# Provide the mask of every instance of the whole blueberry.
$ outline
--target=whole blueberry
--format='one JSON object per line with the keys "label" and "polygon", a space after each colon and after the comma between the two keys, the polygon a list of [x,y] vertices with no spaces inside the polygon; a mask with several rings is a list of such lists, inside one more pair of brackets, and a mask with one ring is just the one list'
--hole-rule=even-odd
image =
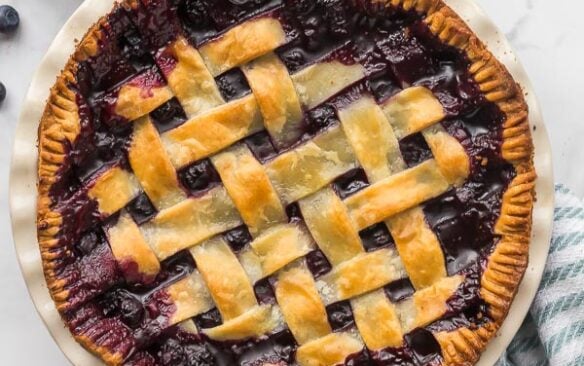
{"label": "whole blueberry", "polygon": [[5,100],[6,96],[6,89],[4,85],[0,81],[0,103],[1,103]]}
{"label": "whole blueberry", "polygon": [[0,8],[0,32],[5,33],[13,32],[19,26],[20,20],[18,12],[12,7],[8,5],[2,5]]}
{"label": "whole blueberry", "polygon": [[120,292],[118,300],[119,302],[118,304],[121,318],[124,323],[133,328],[137,328],[143,320],[144,316],[144,308],[142,304],[138,299],[128,292],[124,291],[125,292]]}
{"label": "whole blueberry", "polygon": [[209,24],[208,9],[208,5],[206,2],[199,0],[187,0],[184,4],[184,10],[186,14],[186,17],[190,25],[197,29],[203,28]]}

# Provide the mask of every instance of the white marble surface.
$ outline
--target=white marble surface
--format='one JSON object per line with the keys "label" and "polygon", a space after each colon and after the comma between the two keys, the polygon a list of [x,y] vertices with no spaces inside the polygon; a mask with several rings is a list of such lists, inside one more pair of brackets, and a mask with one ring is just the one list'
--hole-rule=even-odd
{"label": "white marble surface", "polygon": [[[49,44],[61,26],[82,0],[0,0],[17,8],[21,14],[22,24],[17,34],[8,38],[0,36],[0,79],[8,89],[8,98],[0,108],[0,237],[4,238],[0,258],[0,312],[3,320],[0,326],[0,365],[44,365],[51,366],[68,365],[67,361],[53,342],[36,313],[29,298],[16,261],[10,230],[8,207],[8,174],[12,141],[20,106],[34,70],[39,63]],[[580,141],[584,136],[584,123],[580,121],[581,115],[578,111],[583,102],[584,91],[584,30],[580,24],[580,15],[584,8],[584,3],[573,0],[477,0],[508,37],[518,53],[533,81],[542,106],[553,146],[556,181],[567,185],[584,198],[584,171],[579,165],[584,158],[584,150]]]}

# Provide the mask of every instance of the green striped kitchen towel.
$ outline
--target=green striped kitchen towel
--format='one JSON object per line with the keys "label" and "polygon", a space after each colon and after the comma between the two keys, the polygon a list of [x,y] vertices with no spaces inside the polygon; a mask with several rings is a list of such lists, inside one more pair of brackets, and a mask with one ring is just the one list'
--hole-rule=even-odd
{"label": "green striped kitchen towel", "polygon": [[552,243],[542,282],[528,315],[521,328],[496,366],[537,366],[541,365],[562,366],[584,366],[584,202],[573,194],[565,186],[559,185],[556,188],[556,198],[555,219]]}

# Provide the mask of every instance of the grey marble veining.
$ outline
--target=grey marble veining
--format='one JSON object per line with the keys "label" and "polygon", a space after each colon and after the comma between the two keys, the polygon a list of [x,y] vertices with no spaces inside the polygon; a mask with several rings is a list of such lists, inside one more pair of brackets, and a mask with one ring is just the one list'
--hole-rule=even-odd
{"label": "grey marble veining", "polygon": [[[477,0],[509,38],[528,71],[540,100],[553,146],[556,181],[567,185],[584,197],[584,169],[580,168],[584,157],[584,123],[580,109],[584,104],[584,31],[580,21],[584,6],[584,2],[572,0]],[[11,237],[8,210],[8,173],[12,141],[20,106],[33,73],[53,38],[62,25],[82,0],[0,0],[0,3],[13,5],[20,11],[22,22],[20,29],[12,38],[0,37],[0,79],[8,88],[8,98],[0,108],[0,235],[2,239],[0,255],[0,311],[3,321],[0,327],[0,365],[29,365],[58,366],[68,364],[50,337],[36,313],[29,298],[16,261]]]}

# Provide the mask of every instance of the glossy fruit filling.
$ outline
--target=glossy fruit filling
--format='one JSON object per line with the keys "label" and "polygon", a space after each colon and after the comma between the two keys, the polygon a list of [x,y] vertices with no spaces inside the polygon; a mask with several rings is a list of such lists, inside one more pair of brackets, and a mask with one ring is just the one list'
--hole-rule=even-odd
{"label": "glossy fruit filling", "polygon": [[[88,189],[99,173],[114,165],[129,170],[128,151],[133,124],[116,114],[117,96],[122,85],[138,85],[145,93],[166,83],[165,76],[177,63],[159,51],[181,34],[194,46],[199,47],[241,22],[259,16],[275,17],[283,24],[289,41],[275,51],[292,74],[319,60],[334,59],[347,64],[361,63],[367,71],[367,77],[314,109],[304,111],[303,136],[295,145],[306,141],[339,122],[336,109],[364,95],[371,95],[381,103],[406,88],[419,85],[429,88],[441,102],[448,115],[442,126],[463,145],[471,160],[471,174],[466,183],[426,203],[423,211],[429,226],[437,235],[445,254],[448,275],[465,274],[466,280],[449,301],[446,317],[426,327],[407,334],[402,349],[366,350],[347,358],[346,365],[432,365],[441,362],[440,348],[432,333],[464,326],[478,326],[488,319],[487,308],[480,296],[480,277],[488,256],[499,238],[494,233],[494,225],[500,214],[502,195],[515,173],[513,166],[503,160],[501,154],[503,114],[494,104],[486,101],[468,72],[469,62],[462,53],[436,40],[417,13],[370,5],[367,1],[323,0],[144,0],[135,9],[117,8],[102,26],[103,35],[98,54],[80,63],[76,83],[69,86],[76,91],[82,129],[76,141],[66,147],[68,156],[51,191],[55,209],[63,216],[57,274],[68,286],[68,307],[62,311],[72,332],[123,356],[127,365],[287,365],[293,362],[297,345],[290,331],[284,330],[261,338],[235,342],[217,342],[179,326],[169,326],[168,321],[176,309],[165,288],[195,270],[195,264],[187,250],[163,261],[161,271],[153,280],[128,283],[121,274],[131,272],[135,263],[117,263],[102,228],[116,222],[118,214],[105,220],[98,214],[96,202],[89,198]],[[196,197],[223,183],[210,161],[205,159],[178,170],[178,179],[187,195]],[[187,121],[186,113],[174,97],[151,113],[152,121],[160,133],[172,130]],[[215,78],[224,101],[236,100],[252,92],[243,73],[236,68]],[[421,133],[400,140],[400,149],[408,167],[414,167],[433,156]],[[363,169],[358,168],[336,179],[331,186],[342,200],[370,185]],[[243,140],[262,164],[286,150],[277,148],[264,130]],[[367,252],[396,246],[384,223],[361,230],[360,235]],[[330,304],[326,309],[330,324],[335,331],[355,327],[350,301]],[[146,223],[158,213],[144,192],[124,208],[139,226]],[[383,288],[389,299],[396,303],[412,297],[415,288],[406,277]],[[331,271],[331,265],[321,250],[314,250],[304,258],[315,279]],[[246,226],[221,234],[233,251],[239,252],[253,240]],[[274,277],[253,284],[258,303],[276,303],[273,287]],[[223,322],[217,308],[193,318],[193,322],[199,329],[217,326]],[[286,208],[291,222],[303,222],[298,205],[292,204]]]}

